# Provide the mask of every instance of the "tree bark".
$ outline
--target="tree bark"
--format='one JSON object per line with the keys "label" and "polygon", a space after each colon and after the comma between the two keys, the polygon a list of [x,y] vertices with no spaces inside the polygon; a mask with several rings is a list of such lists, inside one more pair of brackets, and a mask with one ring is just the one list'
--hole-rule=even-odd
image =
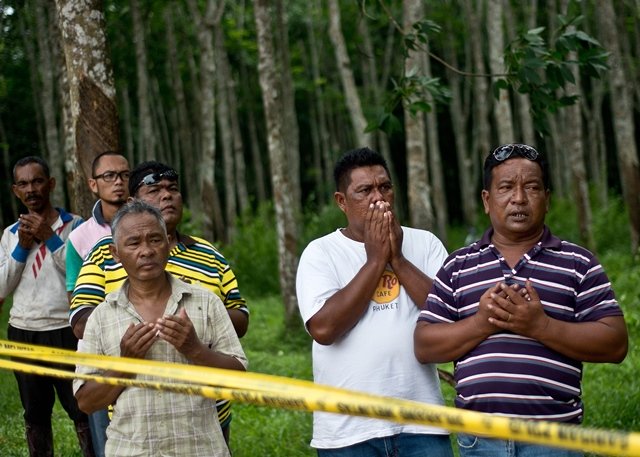
{"label": "tree bark", "polygon": [[217,114],[220,138],[222,149],[224,176],[223,184],[225,191],[225,211],[227,223],[225,225],[225,242],[232,239],[235,231],[235,222],[237,215],[237,204],[235,184],[235,171],[232,134],[228,98],[228,91],[227,87],[228,83],[227,75],[222,71],[220,62],[226,58],[223,40],[224,38],[221,27],[217,27],[215,33],[215,45],[216,61],[219,62],[216,74],[217,98]]}
{"label": "tree bark", "polygon": [[200,85],[199,95],[200,99],[200,114],[201,156],[199,162],[201,166],[199,171],[200,193],[202,204],[202,213],[204,220],[204,230],[205,238],[215,239],[217,235],[224,237],[224,219],[218,204],[216,204],[217,193],[214,178],[216,147],[215,126],[215,109],[216,103],[214,91],[216,67],[213,43],[213,32],[215,27],[219,26],[224,4],[223,0],[216,6],[215,0],[208,0],[203,14],[201,13],[195,0],[187,0],[191,16],[196,26],[200,55],[200,63],[199,67]]}
{"label": "tree bark", "polygon": [[281,99],[283,113],[285,150],[289,163],[291,184],[293,193],[293,211],[298,219],[301,215],[302,202],[301,198],[300,165],[299,128],[296,114],[295,99],[295,90],[292,75],[289,40],[287,11],[283,4],[283,0],[275,0],[276,20],[276,42],[278,46],[276,55],[279,62],[282,98]]}
{"label": "tree bark", "polygon": [[632,252],[637,253],[640,236],[640,171],[637,147],[634,136],[634,121],[631,103],[632,97],[624,70],[616,23],[616,14],[612,0],[603,0],[596,3],[597,16],[600,22],[599,30],[604,47],[610,52],[610,69],[609,73],[610,95],[610,105],[613,119],[614,135],[624,196],[630,220],[631,246]]}
{"label": "tree bark", "polygon": [[358,147],[369,146],[373,146],[373,139],[371,134],[365,132],[367,124],[362,108],[360,99],[351,67],[351,64],[341,27],[341,18],[339,6],[337,0],[329,0],[329,36],[334,48],[335,56],[340,78],[342,84],[348,110],[350,117],[354,135],[354,140]]}
{"label": "tree bark", "polygon": [[[564,88],[566,96],[577,96],[577,101],[573,105],[566,107],[566,122],[568,162],[570,167],[573,198],[577,208],[577,219],[581,243],[595,253],[596,247],[592,227],[592,217],[587,178],[583,138],[584,136],[581,107],[584,96],[579,89],[581,85],[580,71],[576,65],[572,65],[571,70],[576,84],[566,83]],[[568,61],[578,61],[577,52],[573,51],[567,55]],[[561,9],[563,14],[567,14],[568,0],[564,0]],[[570,26],[567,32],[575,32],[575,26]]]}
{"label": "tree bark", "polygon": [[[472,173],[475,183],[480,181],[482,166],[484,160],[491,150],[490,129],[490,111],[493,105],[493,99],[490,94],[488,80],[484,77],[476,77],[473,81],[473,105],[474,109],[472,119],[471,163]],[[474,2],[462,2],[465,9],[465,15],[468,19],[467,23],[469,27],[474,72],[478,74],[486,74],[486,69],[482,47],[484,41],[480,26],[483,22],[482,15],[484,0],[478,0]]]}
{"label": "tree bark", "polygon": [[[503,0],[487,0],[487,21],[489,52],[491,73],[494,75],[501,75],[505,73],[504,56],[503,10]],[[509,92],[506,90],[500,90],[498,99],[494,105],[494,117],[498,134],[498,139],[501,144],[514,142],[514,132]],[[498,78],[497,76],[493,78],[494,83]]]}
{"label": "tree bark", "polygon": [[71,0],[56,0],[59,21],[67,67],[69,86],[71,119],[69,121],[68,141],[66,150],[67,170],[67,179],[70,189],[71,210],[84,216],[89,215],[94,199],[86,183],[86,178],[91,176],[91,164],[94,157],[106,150],[119,150],[118,119],[115,100],[115,89],[111,63],[108,53],[105,30],[105,23],[101,0],[89,0],[82,2]]}
{"label": "tree bark", "polygon": [[138,107],[138,155],[144,160],[148,160],[157,159],[157,145],[154,133],[150,96],[151,92],[148,72],[147,53],[146,47],[145,28],[141,13],[139,0],[130,0],[132,23],[132,29],[134,40],[136,63],[137,91]]}
{"label": "tree bark", "polygon": [[46,153],[51,173],[58,183],[54,189],[53,198],[54,205],[65,206],[64,189],[64,158],[59,137],[55,88],[55,63],[50,41],[52,36],[49,22],[56,19],[55,4],[41,0],[35,0],[36,33],[39,53],[38,55],[41,90],[39,100],[42,107],[44,122]]}
{"label": "tree bark", "polygon": [[[458,184],[460,191],[460,202],[462,209],[463,221],[466,227],[474,226],[478,209],[477,180],[473,173],[473,164],[477,156],[472,154],[469,149],[468,124],[469,113],[465,108],[465,97],[463,96],[461,76],[453,71],[448,70],[447,75],[451,92],[451,97],[449,110],[452,122],[458,168]],[[450,39],[445,45],[445,55],[447,60],[457,69],[458,63],[456,52]]]}
{"label": "tree bark", "polygon": [[[446,197],[447,193],[444,185],[444,181],[439,140],[435,101],[430,93],[425,93],[424,96],[428,103],[432,106],[432,110],[426,114],[427,142],[427,155],[429,162],[432,187],[433,204],[435,209],[436,220],[435,233],[445,245],[447,241],[448,211]],[[422,56],[423,75],[428,79],[432,78],[429,56],[429,44],[425,43],[425,52]]]}
{"label": "tree bark", "polygon": [[[421,110],[412,114],[408,107],[410,103],[416,99],[403,100],[404,108],[405,141],[407,153],[408,196],[410,221],[413,227],[430,230],[434,229],[434,213],[431,201],[431,191],[428,180],[428,173],[426,155],[426,146],[424,114]],[[408,34],[414,23],[422,19],[424,14],[420,0],[403,0],[403,30]],[[423,52],[419,51],[409,50],[408,55],[405,60],[405,74],[423,75],[423,67],[421,59]]]}
{"label": "tree bark", "polygon": [[279,85],[276,71],[271,22],[269,18],[269,0],[256,0],[254,4],[254,10],[257,33],[259,59],[258,70],[266,122],[273,191],[277,225],[280,281],[281,291],[285,307],[286,316],[289,323],[293,323],[297,312],[297,303],[295,289],[295,275],[298,261],[297,254],[297,246],[298,236],[296,228],[295,216],[293,213],[291,185],[288,174],[287,158],[282,130],[284,123],[277,98]]}

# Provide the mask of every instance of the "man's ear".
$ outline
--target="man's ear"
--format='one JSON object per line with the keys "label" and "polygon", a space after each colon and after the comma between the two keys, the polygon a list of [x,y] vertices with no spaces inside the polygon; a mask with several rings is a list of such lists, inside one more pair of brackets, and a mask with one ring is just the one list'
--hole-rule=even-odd
{"label": "man's ear", "polygon": [[345,212],[345,206],[346,206],[344,193],[337,191],[334,194],[334,199],[336,203],[341,210],[341,211]]}
{"label": "man's ear", "polygon": [[117,263],[120,263],[120,259],[117,252],[117,248],[114,243],[110,243],[109,245],[109,249],[114,259]]}
{"label": "man's ear", "polygon": [[89,178],[87,181],[89,187],[91,191],[94,195],[97,195],[98,193],[97,179]]}
{"label": "man's ear", "polygon": [[485,214],[489,214],[489,191],[488,191],[484,189],[481,192],[481,198],[483,203],[484,209]]}

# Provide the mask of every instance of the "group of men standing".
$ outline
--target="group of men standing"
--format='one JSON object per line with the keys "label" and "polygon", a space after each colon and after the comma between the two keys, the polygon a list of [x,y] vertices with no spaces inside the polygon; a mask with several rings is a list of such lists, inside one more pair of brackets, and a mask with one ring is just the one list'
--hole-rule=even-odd
{"label": "group of men standing", "polygon": [[[347,226],[311,242],[302,253],[297,275],[298,303],[306,331],[313,337],[312,353],[314,382],[360,391],[440,405],[444,404],[435,363],[454,361],[457,408],[528,419],[580,423],[584,414],[580,388],[583,362],[621,362],[629,346],[625,322],[607,276],[592,252],[554,236],[544,222],[550,200],[549,165],[544,155],[529,145],[507,144],[489,153],[484,164],[482,202],[492,224],[479,240],[448,255],[439,239],[428,231],[401,226],[394,213],[394,189],[385,159],[367,147],[346,152],[334,166],[335,202],[347,218]],[[222,254],[207,241],[177,232],[183,209],[176,170],[157,162],[145,162],[130,171],[125,157],[108,152],[95,159],[89,184],[98,198],[91,219],[80,226],[81,218],[52,207],[49,195],[55,184],[44,161],[33,156],[19,161],[14,168],[14,192],[29,211],[3,233],[0,254],[0,298],[13,293],[9,339],[94,353],[244,370],[248,363],[238,340],[247,331],[248,309],[238,290],[236,278]],[[229,404],[175,394],[112,386],[79,379],[71,382],[17,373],[31,455],[51,455],[51,413],[55,390],[76,428],[85,455],[93,455],[87,429],[91,428],[95,449],[110,455],[229,455]],[[447,430],[374,419],[315,412],[311,445],[321,457],[418,456],[451,457],[453,453]],[[461,456],[576,456],[578,452],[459,433],[458,445]],[[78,373],[133,376],[78,366]],[[114,410],[105,436],[109,406]]]}
{"label": "group of men standing", "polygon": [[[135,357],[240,370],[248,364],[238,339],[247,332],[248,308],[238,289],[236,277],[223,255],[208,241],[177,232],[184,208],[176,170],[156,161],[145,162],[130,171],[126,157],[111,151],[94,158],[89,186],[98,199],[87,222],[52,206],[50,198],[55,182],[45,161],[38,157],[23,158],[14,166],[14,193],[28,209],[3,235],[0,256],[0,297],[13,296],[8,335],[11,340],[108,355]],[[179,451],[179,455],[229,455],[230,405],[227,401],[193,400],[187,396],[170,393],[149,396],[145,389],[118,389],[92,382],[62,380],[16,372],[24,414],[30,456],[53,456],[51,417],[56,392],[69,417],[74,421],[84,455],[162,455]],[[78,372],[98,375],[98,371],[78,366]]]}

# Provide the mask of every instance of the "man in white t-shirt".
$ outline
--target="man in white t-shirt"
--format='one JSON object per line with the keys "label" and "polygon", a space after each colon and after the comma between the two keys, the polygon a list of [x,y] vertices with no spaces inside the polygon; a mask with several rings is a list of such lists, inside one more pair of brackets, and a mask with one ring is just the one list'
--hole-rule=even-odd
{"label": "man in white t-shirt", "polygon": [[[443,405],[436,365],[420,364],[413,354],[413,332],[418,314],[426,299],[432,280],[447,254],[441,242],[430,232],[400,226],[393,213],[394,192],[387,165],[382,156],[366,147],[348,152],[335,164],[334,175],[336,186],[335,201],[347,217],[348,226],[311,242],[302,254],[297,275],[297,293],[300,311],[307,330],[314,339],[312,353],[315,383],[434,404]],[[321,457],[372,456],[398,455],[448,457],[453,456],[447,431],[441,429],[397,423],[385,420],[315,412],[312,445]]]}

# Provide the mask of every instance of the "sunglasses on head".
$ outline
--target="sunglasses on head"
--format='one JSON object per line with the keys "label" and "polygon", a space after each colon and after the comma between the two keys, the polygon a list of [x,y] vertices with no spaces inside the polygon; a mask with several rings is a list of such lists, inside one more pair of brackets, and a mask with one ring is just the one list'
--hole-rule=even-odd
{"label": "sunglasses on head", "polygon": [[539,154],[537,150],[530,146],[523,144],[507,144],[499,147],[494,150],[492,154],[495,159],[500,162],[504,161],[510,158],[515,152],[517,156],[525,158],[529,160],[534,161],[538,158]]}
{"label": "sunglasses on head", "polygon": [[141,181],[137,185],[134,192],[138,190],[142,185],[148,186],[157,184],[164,179],[172,181],[178,181],[178,173],[174,170],[168,170],[161,173],[151,173],[143,177]]}

